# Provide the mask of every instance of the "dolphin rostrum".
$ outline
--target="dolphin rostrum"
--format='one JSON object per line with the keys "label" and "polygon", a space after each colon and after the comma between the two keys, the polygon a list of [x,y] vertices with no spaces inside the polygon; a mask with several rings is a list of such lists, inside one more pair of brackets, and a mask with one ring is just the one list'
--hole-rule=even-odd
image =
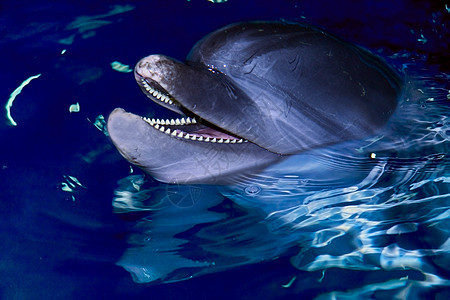
{"label": "dolphin rostrum", "polygon": [[209,34],[195,45],[188,56],[186,62],[181,62],[162,55],[151,55],[142,59],[135,68],[135,77],[143,92],[156,103],[181,115],[178,119],[162,119],[142,117],[117,108],[109,116],[107,128],[114,145],[128,161],[140,167],[159,181],[173,183],[221,183],[237,175],[256,171],[286,156],[310,149],[364,137],[383,127],[395,109],[401,86],[401,79],[382,59],[363,49],[310,26],[280,22],[252,22],[233,24]]}

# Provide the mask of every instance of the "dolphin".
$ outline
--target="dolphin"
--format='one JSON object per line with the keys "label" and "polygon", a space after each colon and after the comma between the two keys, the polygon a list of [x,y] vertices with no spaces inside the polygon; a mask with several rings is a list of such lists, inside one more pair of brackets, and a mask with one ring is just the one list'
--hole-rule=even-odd
{"label": "dolphin", "polygon": [[189,53],[184,63],[163,55],[151,55],[139,60],[134,71],[135,79],[146,96],[163,107],[181,115],[177,119],[161,119],[136,115],[119,108],[112,111],[106,124],[111,140],[123,157],[158,180],[167,183],[207,183],[218,184],[235,180],[241,175],[255,172],[287,156],[311,149],[365,137],[374,133],[385,125],[396,108],[402,84],[400,77],[384,60],[365,49],[342,40],[320,29],[307,25],[284,22],[251,22],[233,24],[211,33],[198,42]]}

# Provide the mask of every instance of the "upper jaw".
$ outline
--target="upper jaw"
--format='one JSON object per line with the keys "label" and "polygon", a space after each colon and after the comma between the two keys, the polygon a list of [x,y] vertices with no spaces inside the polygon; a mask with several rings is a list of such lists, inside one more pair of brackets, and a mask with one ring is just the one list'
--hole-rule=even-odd
{"label": "upper jaw", "polygon": [[180,106],[170,94],[163,89],[157,82],[143,76],[135,72],[135,78],[138,84],[145,95],[157,104],[177,113],[184,115],[183,111],[180,108]]}
{"label": "upper jaw", "polygon": [[167,57],[162,55],[150,55],[143,58],[137,63],[134,71],[135,79],[142,90],[152,101],[168,109],[180,114],[184,115],[180,104],[176,102],[174,98],[169,93],[172,89],[172,80],[176,80],[176,70],[181,68],[182,64]]}
{"label": "upper jaw", "polygon": [[[175,138],[180,138],[186,140],[193,140],[216,143],[233,144],[244,143],[248,141],[239,137],[230,135],[221,131],[214,130],[205,125],[202,125],[203,131],[198,128],[195,134],[194,129],[186,130],[186,126],[190,127],[203,119],[190,112],[187,113],[192,117],[187,117],[183,110],[181,105],[157,82],[143,76],[137,72],[135,72],[135,78],[145,95],[157,104],[184,116],[179,119],[163,120],[152,118],[141,117],[143,120],[156,129]],[[211,131],[215,131],[217,133],[211,135]],[[178,129],[179,126],[184,127],[182,130]],[[205,131],[209,131],[209,133],[205,133]]]}
{"label": "upper jaw", "polygon": [[[230,97],[229,93],[225,89],[217,90],[218,88],[222,88],[222,82],[217,77],[217,75],[211,75],[210,71],[191,67],[184,64],[161,55],[151,55],[142,59],[135,67],[135,78],[142,90],[151,100],[160,105],[183,116],[195,119],[205,128],[201,133],[199,129],[194,129],[186,131],[174,130],[178,125],[174,119],[175,124],[162,124],[155,119],[151,119],[143,118],[148,124],[161,131],[174,137],[188,139],[232,144],[246,142],[249,140],[221,126],[215,125],[222,122],[213,122],[209,118],[213,118],[217,115],[219,111],[225,112],[224,107],[216,107],[216,104],[222,102]],[[199,88],[192,88],[193,76],[198,76],[200,81],[206,82],[203,86],[203,92],[199,92]],[[216,101],[198,101],[207,96],[216,96]],[[210,90],[214,86],[216,90]],[[217,101],[219,99],[223,101]]]}

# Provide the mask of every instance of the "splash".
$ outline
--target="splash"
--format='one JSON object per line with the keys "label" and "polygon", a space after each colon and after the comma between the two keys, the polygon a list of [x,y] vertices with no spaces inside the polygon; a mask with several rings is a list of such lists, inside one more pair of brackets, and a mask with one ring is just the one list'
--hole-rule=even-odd
{"label": "splash", "polygon": [[125,73],[129,73],[133,71],[130,67],[131,66],[127,65],[121,63],[117,61],[115,61],[111,63],[112,70],[113,69],[119,72]]}
{"label": "splash", "polygon": [[69,111],[70,113],[75,112],[75,113],[80,112],[80,105],[78,101],[76,104],[71,104],[69,107]]}
{"label": "splash", "polygon": [[77,32],[65,38],[60,39],[58,43],[66,45],[71,45],[75,40],[76,36],[81,36],[82,39],[86,39],[97,35],[95,30],[104,26],[112,24],[113,22],[109,20],[105,20],[105,18],[128,12],[136,8],[132,5],[113,5],[108,12],[103,14],[87,16],[80,16],[66,26],[65,30],[71,31],[76,30]]}
{"label": "splash", "polygon": [[20,86],[15,89],[11,94],[5,107],[6,111],[6,116],[9,122],[12,126],[17,126],[17,124],[11,115],[11,108],[16,97],[22,92],[23,88],[27,85],[33,80],[39,78],[42,74],[38,74],[30,77],[23,81]]}
{"label": "splash", "polygon": [[86,189],[86,188],[76,177],[69,175],[63,175],[65,181],[61,182],[61,187],[60,185],[61,190],[65,192],[70,193],[72,201],[76,201],[75,195],[77,194],[80,189],[81,188]]}

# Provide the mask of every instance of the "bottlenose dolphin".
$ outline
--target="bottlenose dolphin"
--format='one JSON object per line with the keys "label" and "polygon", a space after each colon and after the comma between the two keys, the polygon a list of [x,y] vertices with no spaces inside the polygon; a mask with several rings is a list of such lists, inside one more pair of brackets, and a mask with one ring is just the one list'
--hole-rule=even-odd
{"label": "bottlenose dolphin", "polygon": [[233,24],[209,34],[195,45],[184,63],[162,55],[151,55],[140,60],[135,68],[135,79],[145,94],[156,103],[183,116],[177,119],[165,120],[138,116],[117,107],[110,115],[106,125],[112,141],[122,155],[130,162],[140,167],[159,181],[171,183],[222,183],[235,176],[262,168],[286,156],[310,149],[364,137],[383,127],[395,109],[401,85],[400,77],[380,58],[360,47],[351,44],[311,26],[281,22],[254,22]]}

